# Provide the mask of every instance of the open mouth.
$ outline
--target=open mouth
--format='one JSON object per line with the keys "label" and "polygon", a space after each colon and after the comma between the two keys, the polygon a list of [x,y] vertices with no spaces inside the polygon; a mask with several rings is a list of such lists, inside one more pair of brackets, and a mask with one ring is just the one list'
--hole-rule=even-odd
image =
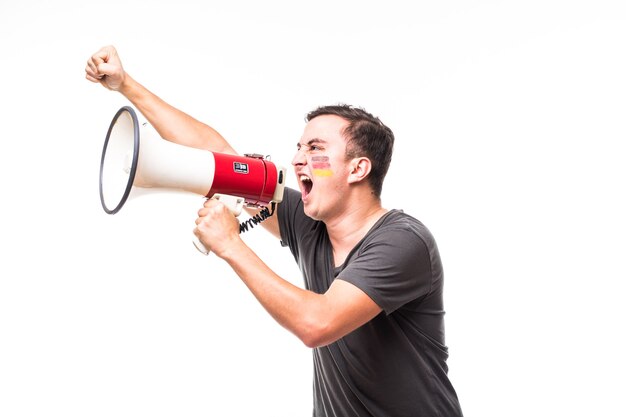
{"label": "open mouth", "polygon": [[311,192],[313,185],[311,178],[305,175],[301,174],[299,177],[300,182],[301,186],[302,196],[305,197]]}

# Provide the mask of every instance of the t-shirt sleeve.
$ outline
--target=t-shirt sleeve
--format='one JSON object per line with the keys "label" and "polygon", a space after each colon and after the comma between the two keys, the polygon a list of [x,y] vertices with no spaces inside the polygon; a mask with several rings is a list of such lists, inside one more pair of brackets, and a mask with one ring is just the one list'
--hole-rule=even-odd
{"label": "t-shirt sleeve", "polygon": [[367,240],[346,266],[339,274],[337,278],[351,283],[361,289],[388,314],[391,313],[405,304],[428,294],[432,286],[433,277],[429,247],[420,236],[412,230],[398,227],[383,229]]}

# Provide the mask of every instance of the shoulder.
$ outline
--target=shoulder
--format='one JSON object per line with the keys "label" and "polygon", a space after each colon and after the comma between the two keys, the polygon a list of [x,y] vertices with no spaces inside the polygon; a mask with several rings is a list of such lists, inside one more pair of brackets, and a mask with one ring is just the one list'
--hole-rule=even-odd
{"label": "shoulder", "polygon": [[374,226],[354,251],[354,259],[366,260],[369,266],[398,272],[423,273],[432,277],[438,277],[441,273],[441,262],[438,248],[435,239],[427,227],[419,220],[401,210],[391,210]]}
{"label": "shoulder", "polygon": [[405,240],[418,240],[428,247],[435,245],[435,241],[433,236],[429,229],[419,220],[401,210],[396,209],[392,209],[385,214],[374,226],[365,239],[376,240],[398,239]]}
{"label": "shoulder", "polygon": [[391,210],[381,217],[350,255],[338,277],[351,283],[367,294],[388,314],[410,301],[418,299],[429,293],[440,276],[440,264],[436,247],[428,229],[417,219],[399,210]]}

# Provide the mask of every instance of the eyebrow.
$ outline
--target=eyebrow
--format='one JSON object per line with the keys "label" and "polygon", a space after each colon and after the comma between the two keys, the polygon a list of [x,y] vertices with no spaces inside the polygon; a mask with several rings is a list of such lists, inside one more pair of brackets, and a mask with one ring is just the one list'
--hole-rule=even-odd
{"label": "eyebrow", "polygon": [[305,146],[310,147],[311,145],[320,143],[325,144],[327,143],[327,141],[319,138],[312,138],[306,143],[297,142],[297,146]]}

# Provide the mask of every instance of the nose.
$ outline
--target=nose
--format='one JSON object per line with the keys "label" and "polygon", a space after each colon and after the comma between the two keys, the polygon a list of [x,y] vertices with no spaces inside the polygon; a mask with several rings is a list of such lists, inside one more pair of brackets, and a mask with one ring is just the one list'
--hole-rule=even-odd
{"label": "nose", "polygon": [[306,163],[306,159],[304,147],[301,147],[303,148],[297,150],[293,158],[292,163],[293,166],[305,165]]}

